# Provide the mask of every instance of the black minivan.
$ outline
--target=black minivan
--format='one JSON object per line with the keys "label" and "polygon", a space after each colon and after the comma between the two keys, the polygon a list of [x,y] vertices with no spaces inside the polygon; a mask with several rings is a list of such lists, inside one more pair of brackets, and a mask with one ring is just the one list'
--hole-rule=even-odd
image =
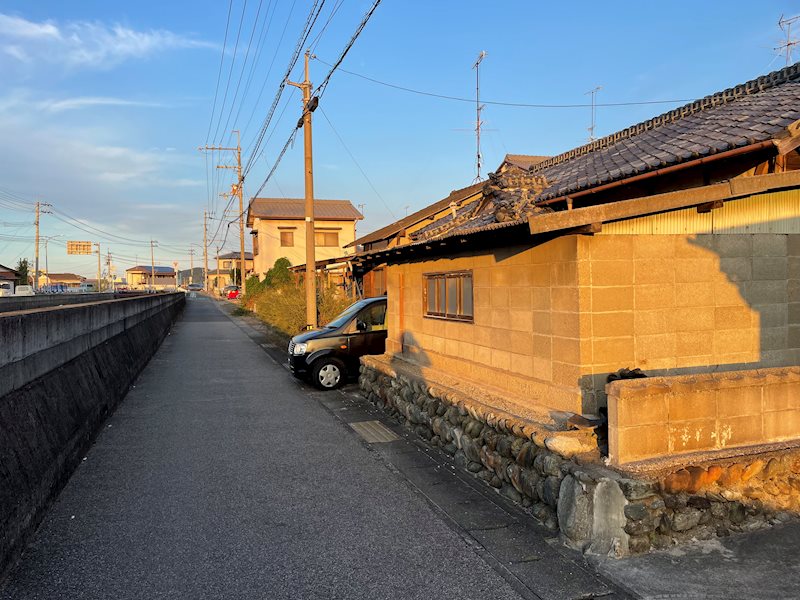
{"label": "black minivan", "polygon": [[365,299],[354,303],[324,327],[296,335],[291,339],[288,349],[288,362],[291,372],[298,377],[310,377],[311,382],[321,389],[329,390],[337,388],[345,382],[348,376],[359,374],[359,356],[384,353],[387,334],[386,319],[387,300],[385,296]]}

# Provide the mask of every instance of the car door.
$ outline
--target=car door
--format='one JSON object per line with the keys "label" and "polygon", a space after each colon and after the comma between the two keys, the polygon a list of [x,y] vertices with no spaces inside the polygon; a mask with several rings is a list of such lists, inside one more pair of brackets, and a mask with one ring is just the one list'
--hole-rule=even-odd
{"label": "car door", "polygon": [[375,302],[361,310],[352,323],[349,346],[349,354],[354,358],[365,355],[378,354],[384,354],[387,334],[386,319],[386,302]]}

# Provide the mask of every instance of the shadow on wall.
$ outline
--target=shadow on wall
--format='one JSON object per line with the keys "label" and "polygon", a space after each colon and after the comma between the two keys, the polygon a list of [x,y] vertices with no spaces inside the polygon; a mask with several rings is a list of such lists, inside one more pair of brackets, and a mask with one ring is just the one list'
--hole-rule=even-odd
{"label": "shadow on wall", "polygon": [[401,351],[393,354],[391,358],[391,364],[393,367],[397,365],[398,361],[402,361],[403,368],[407,371],[411,371],[413,375],[424,380],[422,373],[422,367],[430,367],[432,363],[426,352],[420,347],[412,333],[408,331],[403,331],[400,336],[401,344]]}
{"label": "shadow on wall", "polygon": [[[664,272],[661,288],[663,307],[646,315],[637,309],[634,315],[635,323],[644,322],[647,316],[660,320],[661,328],[657,334],[645,335],[634,327],[635,360],[633,365],[622,364],[618,367],[638,367],[651,376],[669,376],[800,365],[800,234],[749,234],[723,229],[711,234],[698,234],[688,239],[669,261],[670,268]],[[578,380],[584,396],[584,407],[595,405],[595,399],[587,396],[597,393],[600,406],[606,404],[602,385],[609,372],[583,376]],[[675,236],[678,246],[683,242],[682,236]],[[637,294],[642,287],[634,287]]]}

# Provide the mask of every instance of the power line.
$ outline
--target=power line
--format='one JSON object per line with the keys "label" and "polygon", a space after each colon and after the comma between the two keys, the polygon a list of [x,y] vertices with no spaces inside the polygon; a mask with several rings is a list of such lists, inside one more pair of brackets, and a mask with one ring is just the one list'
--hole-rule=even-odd
{"label": "power line", "polygon": [[[260,61],[265,42],[273,21],[275,12],[277,8],[277,2],[270,0],[270,4],[268,5],[259,35],[259,40],[257,44],[254,59],[251,64],[241,102],[237,111],[236,117],[234,119],[234,126],[239,122],[239,117],[245,104],[245,100],[249,92],[255,70]],[[271,70],[271,66],[265,78],[265,84]],[[255,113],[255,109],[257,105],[257,100],[253,112],[251,115]],[[270,16],[270,10],[273,12]],[[276,46],[276,55],[278,49]],[[258,98],[260,101],[260,93]]]}
{"label": "power line", "polygon": [[[238,80],[234,96],[232,101],[230,110],[223,130],[228,130],[233,112],[238,96],[240,88],[250,55],[253,40],[258,24],[259,17],[261,13],[261,9],[263,4],[263,0],[259,0],[259,3],[248,43]],[[242,99],[242,104],[244,101],[244,96]]]}
{"label": "power line", "polygon": [[320,41],[322,36],[336,14],[343,4],[344,0],[338,0],[338,4],[335,5],[322,28],[320,30],[317,35],[311,43],[310,48],[312,55]]}
{"label": "power line", "polygon": [[318,108],[345,150],[353,161],[354,163],[376,195],[381,201],[394,220],[395,215],[387,203],[375,187],[370,179],[360,165],[327,115],[323,108],[320,106]]}
{"label": "power line", "polygon": [[213,139],[216,140],[219,132],[223,112],[224,112],[228,94],[230,87],[230,82],[236,60],[236,56],[238,49],[238,45],[247,5],[247,0],[244,0],[240,22],[238,28],[233,54],[231,60],[231,64],[225,89],[223,100],[217,125]]}
{"label": "power line", "polygon": [[[338,71],[387,87],[419,95],[460,102],[475,103],[474,98],[459,97],[414,89],[375,79],[371,77],[341,68]],[[556,108],[560,109],[581,108],[591,108],[592,103],[560,104],[528,103],[481,100],[482,103],[499,106],[529,108]],[[671,100],[662,100],[606,103],[595,103],[595,107],[619,107],[660,104],[683,103],[693,101],[690,99],[675,99]],[[334,66],[318,58],[319,62],[328,66]]]}
{"label": "power line", "polygon": [[313,94],[321,98],[325,90],[332,75],[342,63],[357,39],[363,31],[368,22],[381,2],[381,0],[375,0],[372,6],[363,17],[361,22],[341,53],[336,62],[332,65],[330,70],[320,85],[319,84]]}
{"label": "power line", "polygon": [[[267,83],[279,51],[281,45],[291,19],[297,0],[293,0],[291,7],[279,39],[276,45],[274,53],[258,95],[255,102],[249,118],[243,130],[248,130],[253,117],[255,114]],[[249,152],[251,145],[248,145],[245,153]]]}
{"label": "power line", "polygon": [[243,178],[247,176],[250,170],[258,158],[263,154],[263,150],[260,150],[262,142],[281,97],[287,81],[302,51],[303,46],[308,38],[319,15],[325,3],[325,0],[315,0],[308,17],[304,29],[299,38],[291,57],[286,72],[279,85],[278,90],[268,113],[259,132],[256,142],[243,170]]}
{"label": "power line", "polygon": [[232,8],[233,0],[229,0],[229,8],[226,23],[224,39],[217,80],[214,99],[212,107],[212,111],[206,138],[206,144],[208,144],[208,140],[213,123],[216,110],[216,103],[217,101],[222,69],[224,61],[225,51],[227,44],[227,38]]}

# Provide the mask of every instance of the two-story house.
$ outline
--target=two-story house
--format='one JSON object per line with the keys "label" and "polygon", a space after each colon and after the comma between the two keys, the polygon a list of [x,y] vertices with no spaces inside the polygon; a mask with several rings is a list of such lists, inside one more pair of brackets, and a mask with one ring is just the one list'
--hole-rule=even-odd
{"label": "two-story house", "polygon": [[[247,223],[253,237],[253,253],[254,271],[262,278],[278,259],[284,257],[293,265],[305,264],[306,252],[305,246],[306,232],[304,199],[282,198],[253,198],[247,213]],[[349,200],[315,200],[314,205],[316,260],[323,260],[341,257],[352,253],[352,249],[346,249],[355,239],[356,222],[364,217]]]}
{"label": "two-story house", "polygon": [[153,289],[160,290],[177,287],[176,276],[176,272],[172,267],[140,265],[126,269],[126,276],[129,288],[137,290],[142,289]]}

